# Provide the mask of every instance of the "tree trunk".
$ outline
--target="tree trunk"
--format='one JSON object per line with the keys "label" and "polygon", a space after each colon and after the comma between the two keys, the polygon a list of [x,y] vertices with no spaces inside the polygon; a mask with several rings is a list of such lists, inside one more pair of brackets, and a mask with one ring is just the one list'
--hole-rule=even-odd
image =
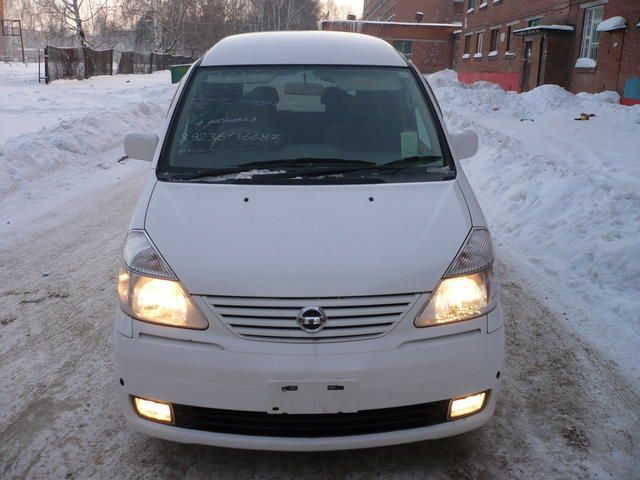
{"label": "tree trunk", "polygon": [[153,38],[154,52],[162,52],[162,45],[163,41],[162,34],[162,28],[160,20],[160,14],[161,0],[153,0]]}
{"label": "tree trunk", "polygon": [[81,47],[85,47],[89,46],[87,41],[85,32],[83,27],[83,23],[81,18],[79,5],[78,0],[72,0],[71,7],[74,20],[75,24],[76,31],[81,43]]}

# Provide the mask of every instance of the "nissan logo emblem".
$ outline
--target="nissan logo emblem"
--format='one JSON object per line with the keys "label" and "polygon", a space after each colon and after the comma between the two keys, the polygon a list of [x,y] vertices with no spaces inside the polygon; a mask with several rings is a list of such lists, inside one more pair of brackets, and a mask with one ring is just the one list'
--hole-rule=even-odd
{"label": "nissan logo emblem", "polygon": [[301,329],[307,332],[312,333],[319,332],[327,321],[327,317],[324,311],[319,307],[313,306],[309,306],[302,309],[297,316],[297,322]]}

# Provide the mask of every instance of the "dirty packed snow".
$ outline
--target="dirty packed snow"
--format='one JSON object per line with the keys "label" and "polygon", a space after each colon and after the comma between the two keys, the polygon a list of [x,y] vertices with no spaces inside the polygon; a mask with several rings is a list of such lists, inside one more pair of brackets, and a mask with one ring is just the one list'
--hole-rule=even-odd
{"label": "dirty packed snow", "polygon": [[[562,314],[571,327],[619,365],[620,369],[640,390],[640,366],[638,351],[640,343],[640,106],[626,107],[618,104],[619,96],[614,92],[574,95],[555,85],[544,85],[524,94],[508,93],[493,84],[481,82],[466,86],[458,82],[454,71],[442,71],[428,77],[443,108],[450,130],[475,129],[480,137],[480,149],[476,156],[462,163],[483,208],[501,255],[507,256],[530,277],[537,293]],[[590,119],[576,121],[583,112]]]}

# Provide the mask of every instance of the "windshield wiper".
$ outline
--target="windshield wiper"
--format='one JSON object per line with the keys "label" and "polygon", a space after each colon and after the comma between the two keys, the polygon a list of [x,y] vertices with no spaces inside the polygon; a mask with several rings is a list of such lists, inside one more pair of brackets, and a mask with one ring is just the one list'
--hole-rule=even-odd
{"label": "windshield wiper", "polygon": [[360,166],[376,166],[375,162],[362,160],[356,160],[333,158],[309,157],[300,157],[302,158],[288,159],[281,159],[266,161],[249,162],[239,165],[239,167],[266,168],[284,168],[296,166],[310,168],[320,168],[326,166],[336,166],[336,165],[353,167]]}
{"label": "windshield wiper", "polygon": [[288,178],[297,176],[299,172],[309,172],[319,170],[328,170],[321,168],[312,168],[313,165],[317,165],[322,162],[328,167],[339,165],[349,165],[348,169],[360,166],[375,166],[375,162],[359,160],[348,160],[306,157],[287,160],[283,159],[267,161],[259,161],[246,163],[233,167],[209,169],[200,169],[188,172],[174,172],[166,171],[157,173],[160,178],[175,181],[189,181],[202,179],[212,177],[220,177],[233,174],[248,173],[254,170],[268,170],[274,168],[297,167],[293,171],[287,172],[264,172],[256,173],[256,176],[263,176],[281,178]]}
{"label": "windshield wiper", "polygon": [[[158,172],[161,178],[173,181],[190,181],[243,173],[248,173],[254,170],[262,170],[255,173],[254,177],[262,177],[272,179],[285,179],[314,177],[338,175],[365,171],[386,170],[398,171],[404,168],[426,166],[437,161],[442,160],[442,156],[413,156],[381,164],[370,161],[315,158],[300,158],[288,160],[275,160],[263,162],[252,162],[233,167],[213,169],[201,169],[190,172]],[[453,173],[447,166],[433,171],[425,172],[431,174],[444,175],[445,179]],[[285,168],[287,167],[298,167],[285,172],[269,172],[269,168]],[[241,180],[235,178],[224,179],[228,181]],[[321,161],[325,165],[318,165]]]}
{"label": "windshield wiper", "polygon": [[[228,167],[230,168],[206,169],[201,169],[189,172],[173,172],[167,171],[158,173],[158,176],[163,179],[174,181],[189,181],[202,179],[212,177],[212,178],[235,174],[248,173],[252,172],[256,168],[240,167]],[[256,172],[255,175],[272,175],[268,172]],[[283,172],[273,172],[273,174],[279,174]]]}
{"label": "windshield wiper", "polygon": [[[364,171],[387,170],[392,170],[397,171],[410,166],[417,167],[427,166],[437,161],[442,160],[442,156],[413,156],[381,164],[377,164],[373,162],[357,161],[353,161],[363,166],[340,167],[332,168],[313,168],[293,170],[285,173],[269,175],[268,178],[287,178],[328,176],[360,172]],[[446,180],[453,173],[449,167],[443,167],[436,170],[428,170],[424,173],[439,175],[444,175]],[[338,163],[348,163],[352,161],[340,161]]]}
{"label": "windshield wiper", "polygon": [[438,161],[442,161],[443,157],[438,155],[430,155],[426,156],[415,156],[407,157],[399,159],[378,165],[377,168],[386,169],[404,168],[410,166],[427,166]]}

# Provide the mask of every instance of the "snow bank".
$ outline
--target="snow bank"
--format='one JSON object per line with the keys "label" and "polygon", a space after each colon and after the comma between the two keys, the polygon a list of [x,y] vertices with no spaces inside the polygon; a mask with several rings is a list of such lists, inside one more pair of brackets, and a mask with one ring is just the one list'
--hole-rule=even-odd
{"label": "snow bank", "polygon": [[607,32],[626,28],[626,19],[621,16],[614,16],[600,22],[597,28],[597,32]]}
{"label": "snow bank", "polygon": [[131,131],[156,131],[163,122],[168,102],[175,87],[170,84],[168,72],[161,72],[151,75],[138,75],[104,76],[82,81],[73,80],[59,81],[46,85],[37,83],[37,66],[0,65],[0,92],[5,100],[0,106],[3,129],[0,135],[0,195],[5,195],[19,187],[59,170],[68,168],[71,176],[77,168],[110,168],[123,154],[121,147],[124,135]]}
{"label": "snow bank", "polygon": [[55,126],[36,133],[30,133],[8,141],[0,155],[0,195],[15,188],[21,183],[35,180],[58,169],[88,166],[107,168],[118,160],[120,152],[114,152],[112,158],[104,158],[104,152],[119,148],[122,144],[124,134],[134,130],[156,130],[165,112],[157,105],[147,102],[140,102],[125,110],[100,112],[69,121],[64,120]]}
{"label": "snow bank", "polygon": [[597,93],[593,94],[585,92],[581,92],[576,95],[579,98],[584,100],[599,101],[614,104],[620,104],[620,96],[617,92],[611,91],[604,91]]}
{"label": "snow bank", "polygon": [[575,64],[576,69],[577,68],[595,68],[596,66],[596,61],[590,58],[578,58]]}
{"label": "snow bank", "polygon": [[[451,130],[474,129],[480,134],[480,149],[478,155],[462,163],[484,210],[501,254],[510,257],[532,278],[534,286],[564,314],[577,333],[582,334],[620,365],[624,372],[640,387],[640,366],[637,361],[637,347],[640,343],[640,127],[632,120],[640,116],[640,106],[626,107],[616,103],[617,95],[613,92],[574,95],[557,86],[545,85],[523,94],[505,92],[497,86],[481,82],[471,85],[460,84],[450,72],[440,72],[429,77]],[[580,113],[595,114],[589,121],[578,122],[574,120]]]}

